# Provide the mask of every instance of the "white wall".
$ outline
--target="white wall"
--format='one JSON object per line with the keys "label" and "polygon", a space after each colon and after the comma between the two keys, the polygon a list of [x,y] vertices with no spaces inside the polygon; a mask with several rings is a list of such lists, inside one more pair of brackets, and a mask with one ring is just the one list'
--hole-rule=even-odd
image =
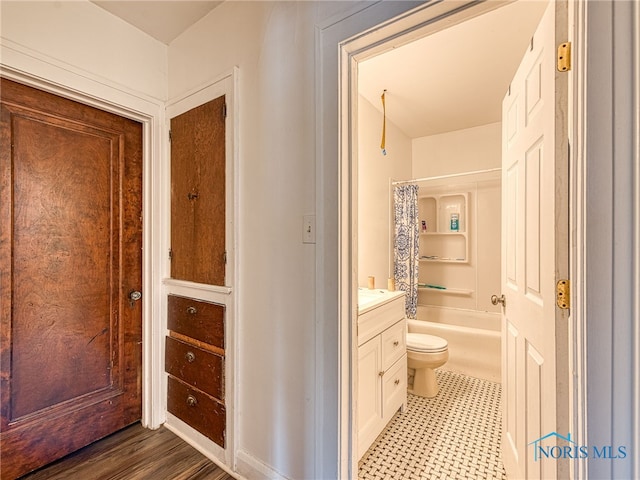
{"label": "white wall", "polygon": [[[449,288],[469,289],[474,293],[468,295],[454,295],[435,290],[420,290],[419,297],[420,304],[496,312],[500,311],[498,307],[491,305],[490,296],[499,293],[501,288],[500,279],[501,257],[500,245],[501,199],[500,172],[489,175],[464,176],[446,180],[424,182],[420,184],[420,195],[467,192],[469,196],[466,214],[467,241],[469,245],[469,262],[463,263],[420,262],[420,282],[447,286]],[[501,123],[495,123],[477,127],[414,139],[412,153],[414,179],[496,168],[501,166]]]}
{"label": "white wall", "polygon": [[473,171],[491,168],[500,167],[501,157],[501,131],[500,122],[472,128],[413,139],[413,178],[420,178]]}
{"label": "white wall", "polygon": [[239,388],[236,405],[238,412],[237,436],[239,469],[248,476],[257,476],[256,470],[290,478],[312,478],[315,465],[315,344],[315,245],[302,243],[302,216],[315,211],[315,59],[315,24],[325,17],[350,6],[348,2],[324,4],[312,2],[225,2],[173,42],[169,48],[169,94],[172,99],[209,82],[238,65],[239,140],[238,203],[239,227],[237,255],[239,259],[237,298],[238,382]]}
{"label": "white wall", "polygon": [[389,195],[389,180],[405,180],[411,178],[411,140],[394,124],[387,119],[386,126],[386,147],[387,155],[383,155],[380,150],[382,122],[382,115],[365,97],[359,96],[358,101],[358,273],[358,286],[367,287],[367,276],[375,276],[375,287],[380,288],[387,288],[387,277],[393,277],[393,257],[389,255],[393,247],[393,232],[389,230],[393,220]]}
{"label": "white wall", "polygon": [[3,64],[9,61],[10,50],[17,48],[23,51],[27,48],[34,57],[46,60],[54,59],[75,72],[102,79],[112,85],[119,85],[124,90],[134,92],[143,96],[163,100],[167,99],[167,46],[158,41],[88,1],[4,1],[0,2],[0,35],[4,48],[8,49],[3,55]]}

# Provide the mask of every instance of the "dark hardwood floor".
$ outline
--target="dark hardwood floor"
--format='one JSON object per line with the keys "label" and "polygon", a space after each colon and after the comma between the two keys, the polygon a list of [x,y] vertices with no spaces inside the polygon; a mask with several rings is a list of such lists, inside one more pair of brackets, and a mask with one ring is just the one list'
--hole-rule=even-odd
{"label": "dark hardwood floor", "polygon": [[103,439],[43,468],[21,478],[21,480],[144,480],[233,480],[234,478],[212,462],[199,452],[164,427],[154,431],[145,429],[138,423]]}

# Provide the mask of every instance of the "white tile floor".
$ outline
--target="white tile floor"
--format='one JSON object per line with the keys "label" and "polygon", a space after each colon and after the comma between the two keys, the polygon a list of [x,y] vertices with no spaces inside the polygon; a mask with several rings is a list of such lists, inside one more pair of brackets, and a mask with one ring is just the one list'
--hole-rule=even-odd
{"label": "white tile floor", "polygon": [[434,398],[429,399],[409,394],[407,412],[396,414],[387,427],[360,460],[358,478],[363,480],[382,479],[412,479],[421,480],[444,479],[474,479],[506,479],[500,455],[501,415],[500,405],[501,384],[444,371],[436,371],[441,392]]}

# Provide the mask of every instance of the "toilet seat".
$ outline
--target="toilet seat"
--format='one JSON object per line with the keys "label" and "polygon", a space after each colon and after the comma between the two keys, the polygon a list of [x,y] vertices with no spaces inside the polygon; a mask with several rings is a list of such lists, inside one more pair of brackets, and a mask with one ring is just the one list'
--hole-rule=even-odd
{"label": "toilet seat", "polygon": [[411,333],[407,333],[406,340],[407,349],[417,352],[428,353],[439,353],[447,350],[448,346],[448,342],[443,338],[427,334]]}

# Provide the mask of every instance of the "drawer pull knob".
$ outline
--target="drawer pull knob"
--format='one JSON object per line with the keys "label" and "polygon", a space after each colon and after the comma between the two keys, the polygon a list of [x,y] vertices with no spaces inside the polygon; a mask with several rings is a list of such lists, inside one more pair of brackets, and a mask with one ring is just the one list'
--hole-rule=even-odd
{"label": "drawer pull knob", "polygon": [[191,407],[193,407],[197,405],[197,400],[194,396],[190,395],[188,395],[186,401],[187,405]]}
{"label": "drawer pull knob", "polygon": [[193,315],[197,313],[197,309],[195,307],[191,306],[190,305],[187,309],[187,313]]}
{"label": "drawer pull knob", "polygon": [[396,379],[394,383],[396,384],[394,385],[399,385],[400,381],[400,379]]}
{"label": "drawer pull knob", "polygon": [[185,357],[186,361],[190,363],[194,362],[195,358],[196,358],[194,353],[190,351],[188,351],[185,355]]}
{"label": "drawer pull knob", "polygon": [[397,340],[393,342],[394,347],[399,345],[399,341]]}

